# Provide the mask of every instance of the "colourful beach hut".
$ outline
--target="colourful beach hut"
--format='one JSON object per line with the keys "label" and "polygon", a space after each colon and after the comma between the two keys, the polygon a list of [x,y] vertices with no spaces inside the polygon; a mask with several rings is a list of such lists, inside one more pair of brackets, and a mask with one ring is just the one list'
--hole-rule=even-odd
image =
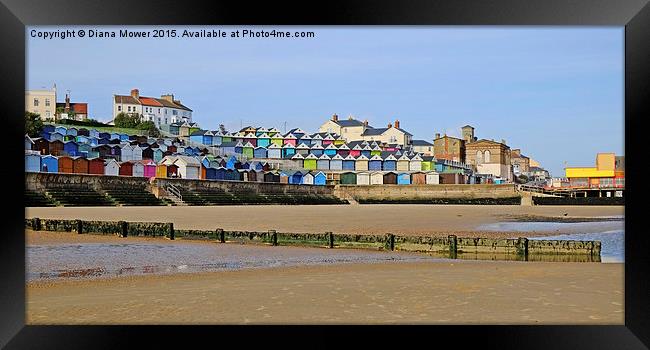
{"label": "colourful beach hut", "polygon": [[151,178],[155,177],[156,173],[156,163],[151,160],[143,160],[144,170],[144,177]]}
{"label": "colourful beach hut", "polygon": [[[337,154],[338,149],[337,148],[333,143],[331,143],[327,145],[324,150],[324,154],[329,155],[327,156],[331,157]],[[332,139],[331,141],[333,141]]]}
{"label": "colourful beach hut", "polygon": [[140,161],[136,161],[132,163],[133,165],[133,172],[132,176],[135,177],[144,177],[144,168],[145,170],[144,164]]}
{"label": "colourful beach hut", "polygon": [[411,184],[426,184],[426,174],[422,172],[415,172],[411,173]]}
{"label": "colourful beach hut", "polygon": [[[360,171],[367,171],[368,169],[368,165],[369,159],[363,154],[356,158],[355,163],[355,170]],[[359,177],[358,175],[357,178]]]}
{"label": "colourful beach hut", "polygon": [[28,172],[40,172],[41,170],[41,155],[36,151],[26,151],[25,154],[25,171]]}
{"label": "colourful beach hut", "polygon": [[58,140],[54,140],[49,142],[49,153],[56,156],[63,155],[64,151],[64,145],[63,141]]}
{"label": "colourful beach hut", "polygon": [[299,154],[303,156],[303,157],[307,156],[310,152],[310,146],[309,146],[303,142],[301,142],[296,148],[296,154]]}
{"label": "colourful beach hut", "polygon": [[382,185],[383,183],[383,173],[378,171],[376,171],[370,173],[370,184],[373,185]]}
{"label": "colourful beach hut", "polygon": [[161,163],[156,166],[156,178],[167,178],[167,165]]}
{"label": "colourful beach hut", "polygon": [[104,171],[103,175],[110,176],[118,176],[120,167],[119,163],[114,159],[109,159],[105,161],[104,162],[103,167]]}
{"label": "colourful beach hut", "polygon": [[322,170],[329,170],[330,168],[330,158],[328,155],[324,154],[320,156],[317,161],[317,169]]}
{"label": "colourful beach hut", "polygon": [[422,169],[422,160],[423,160],[420,156],[416,154],[410,159],[409,166],[409,170],[412,171],[421,171]]}
{"label": "colourful beach hut", "polygon": [[280,180],[279,181],[280,183],[287,184],[289,183],[289,174],[283,171],[281,171],[279,177]]}
{"label": "colourful beach hut", "polygon": [[257,146],[259,147],[263,147],[265,148],[269,146],[271,142],[271,139],[268,134],[264,133],[263,133],[257,137]]}
{"label": "colourful beach hut", "polygon": [[64,149],[65,154],[74,157],[79,155],[78,152],[78,144],[74,141],[67,141],[65,142],[64,143]]}
{"label": "colourful beach hut", "polygon": [[282,151],[281,146],[277,145],[276,143],[273,143],[268,146],[267,151],[267,157],[270,159],[281,159],[282,157]]}
{"label": "colourful beach hut", "polygon": [[410,161],[409,157],[405,154],[402,155],[402,156],[398,158],[397,163],[397,171],[409,171],[409,167]]}
{"label": "colourful beach hut", "polygon": [[291,158],[296,152],[295,146],[291,144],[285,144],[282,148],[282,152],[283,158]]}
{"label": "colourful beach hut", "polygon": [[278,173],[273,171],[269,171],[264,173],[264,182],[273,183],[279,183],[280,181],[280,177]]}
{"label": "colourful beach hut", "polygon": [[304,159],[303,164],[304,169],[315,170],[317,167],[318,156],[317,158],[314,154],[310,154]]}
{"label": "colourful beach hut", "polygon": [[383,175],[383,184],[397,184],[397,173],[393,172],[388,172]]}
{"label": "colourful beach hut", "polygon": [[361,155],[361,152],[362,148],[359,144],[355,144],[350,151],[350,155],[356,158],[357,157]]}
{"label": "colourful beach hut", "polygon": [[399,173],[397,177],[397,184],[400,185],[410,185],[411,183],[411,178],[409,173]]}
{"label": "colourful beach hut", "polygon": [[314,175],[314,185],[317,185],[322,186],[326,185],[326,176],[324,172],[320,171]]}
{"label": "colourful beach hut", "polygon": [[120,163],[119,174],[121,176],[133,176],[133,165],[132,161],[128,161]]}
{"label": "colourful beach hut", "polygon": [[313,145],[310,150],[310,153],[314,154],[317,157],[319,157],[324,154],[324,149],[322,145],[318,144],[314,145]]}
{"label": "colourful beach hut", "polygon": [[382,158],[378,155],[374,155],[369,159],[368,166],[368,170],[373,171],[381,171],[382,169]]}
{"label": "colourful beach hut", "polygon": [[103,159],[99,158],[91,158],[93,159],[88,159],[88,173],[91,174],[100,175],[104,175],[105,171],[104,165],[105,161]]}
{"label": "colourful beach hut", "polygon": [[347,185],[356,185],[357,181],[357,177],[355,172],[345,172],[340,175],[340,184]]}
{"label": "colourful beach hut", "polygon": [[342,170],[343,168],[343,163],[344,159],[341,155],[337,154],[332,157],[331,156],[330,165],[330,170]]}
{"label": "colourful beach hut", "polygon": [[291,145],[295,147],[297,142],[297,137],[294,135],[290,133],[289,133],[283,137],[283,145]]}
{"label": "colourful beach hut", "polygon": [[372,157],[371,152],[372,154],[372,147],[371,149],[370,145],[366,144],[362,149],[361,151],[361,155],[363,155],[367,157],[368,158]]}
{"label": "colourful beach hut", "polygon": [[302,184],[307,185],[313,185],[314,183],[314,175],[310,172],[309,172],[304,175],[302,180]]}
{"label": "colourful beach hut", "polygon": [[303,174],[303,173],[299,171],[296,171],[289,175],[289,184],[302,184]]}
{"label": "colourful beach hut", "polygon": [[431,171],[426,173],[426,177],[425,178],[426,184],[439,184],[440,182],[439,178],[439,174],[435,172]]}
{"label": "colourful beach hut", "polygon": [[45,155],[41,157],[41,172],[45,172],[54,173],[58,172],[58,161],[57,157],[50,155]]}
{"label": "colourful beach hut", "polygon": [[339,146],[338,145],[337,154],[338,154],[344,158],[347,157],[350,153],[350,148],[346,145],[348,144],[343,144]]}
{"label": "colourful beach hut", "polygon": [[156,162],[156,163],[161,161],[164,156],[164,151],[159,148],[154,150],[153,151],[153,161]]}
{"label": "colourful beach hut", "polygon": [[279,147],[281,147],[284,145],[284,141],[283,137],[279,134],[275,134],[277,135],[271,137],[271,144],[273,144]]}
{"label": "colourful beach hut", "polygon": [[363,171],[357,173],[357,185],[370,185],[370,174],[367,172]]}
{"label": "colourful beach hut", "polygon": [[266,148],[263,146],[259,146],[254,149],[253,158],[267,158],[268,153]]}
{"label": "colourful beach hut", "polygon": [[249,133],[244,136],[243,141],[244,144],[250,144],[251,149],[252,148],[256,147],[257,143],[257,138],[254,133]]}
{"label": "colourful beach hut", "polygon": [[345,157],[342,163],[342,169],[345,170],[355,170],[355,166],[356,162],[355,157],[351,156],[353,155],[349,155]]}
{"label": "colourful beach hut", "polygon": [[61,156],[59,157],[58,158],[58,172],[63,173],[73,173],[73,164],[74,162],[72,158],[68,156]]}
{"label": "colourful beach hut", "polygon": [[315,146],[323,146],[323,141],[322,136],[319,135],[321,134],[314,134],[312,137],[311,143],[312,147]]}
{"label": "colourful beach hut", "polygon": [[88,174],[89,172],[89,163],[88,159],[81,157],[73,157],[73,173],[82,174]]}

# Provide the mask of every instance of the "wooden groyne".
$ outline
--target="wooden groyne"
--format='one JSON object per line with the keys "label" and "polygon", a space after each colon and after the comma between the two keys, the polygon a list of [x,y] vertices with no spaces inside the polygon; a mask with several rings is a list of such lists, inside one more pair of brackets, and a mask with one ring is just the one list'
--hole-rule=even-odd
{"label": "wooden groyne", "polygon": [[357,234],[335,234],[331,232],[317,233],[287,233],[274,230],[262,231],[234,231],[217,228],[213,230],[191,230],[175,229],[172,223],[133,222],[117,221],[94,221],[27,218],[24,223],[27,229],[50,231],[75,232],[81,234],[101,234],[116,235],[121,237],[132,236],[164,237],[170,239],[180,238],[189,239],[205,239],[218,241],[222,243],[231,242],[268,244],[273,246],[288,245],[330,248],[355,248],[426,253],[435,256],[447,258],[534,261],[570,261],[601,262],[601,241],[547,240],[530,240],[526,238],[509,239],[495,238],[467,238],[450,235],[446,237],[416,236],[405,236],[390,234],[373,235]]}

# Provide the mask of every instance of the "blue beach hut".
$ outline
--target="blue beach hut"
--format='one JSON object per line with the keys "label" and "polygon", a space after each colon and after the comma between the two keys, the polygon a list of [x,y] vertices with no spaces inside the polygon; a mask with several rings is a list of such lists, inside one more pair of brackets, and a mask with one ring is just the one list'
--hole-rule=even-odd
{"label": "blue beach hut", "polygon": [[320,171],[315,175],[314,176],[314,185],[325,185],[326,183],[326,175],[321,171]]}
{"label": "blue beach hut", "polygon": [[46,172],[53,173],[58,172],[58,158],[52,155],[45,155],[41,157],[41,170],[42,172]]}
{"label": "blue beach hut", "polygon": [[399,173],[397,179],[397,184],[400,185],[410,185],[411,183],[411,178],[409,173]]}

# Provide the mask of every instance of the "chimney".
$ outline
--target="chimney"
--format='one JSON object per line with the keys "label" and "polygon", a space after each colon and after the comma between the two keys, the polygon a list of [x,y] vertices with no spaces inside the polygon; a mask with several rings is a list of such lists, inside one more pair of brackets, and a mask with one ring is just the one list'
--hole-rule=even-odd
{"label": "chimney", "polygon": [[390,124],[389,122],[387,126],[389,127],[387,128],[389,128],[393,127],[392,126],[391,122]]}
{"label": "chimney", "polygon": [[506,144],[506,140],[505,139],[501,139],[501,143],[505,145]]}
{"label": "chimney", "polygon": [[338,116],[337,114],[333,114],[331,120],[336,122],[337,120],[338,122]]}
{"label": "chimney", "polygon": [[399,128],[400,127],[400,123],[399,120],[396,119],[394,123],[395,127],[395,128]]}
{"label": "chimney", "polygon": [[435,135],[435,139],[441,138],[440,137],[440,133],[436,133]]}
{"label": "chimney", "polygon": [[364,127],[367,127],[368,125],[368,121],[366,120],[363,121]]}
{"label": "chimney", "polygon": [[137,89],[132,89],[131,92],[131,96],[137,99],[139,98],[139,90]]}
{"label": "chimney", "polygon": [[174,102],[174,98],[173,94],[164,94],[166,95],[161,95],[161,99],[164,99],[168,101],[173,103]]}
{"label": "chimney", "polygon": [[353,116],[351,115],[349,115],[348,118],[348,120],[353,120]]}
{"label": "chimney", "polygon": [[69,113],[70,109],[70,101],[69,96],[66,92],[65,102],[65,106],[64,111],[65,113]]}

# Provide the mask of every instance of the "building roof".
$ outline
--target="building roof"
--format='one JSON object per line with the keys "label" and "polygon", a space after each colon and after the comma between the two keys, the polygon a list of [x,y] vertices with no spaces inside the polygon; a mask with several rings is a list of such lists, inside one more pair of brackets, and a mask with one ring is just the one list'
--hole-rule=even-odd
{"label": "building roof", "polygon": [[165,99],[152,97],[140,96],[137,99],[131,95],[127,96],[119,95],[115,95],[115,103],[120,104],[133,104],[140,105],[155,106],[159,107],[161,106],[166,107],[186,110],[191,112],[192,110],[180,103],[181,102],[176,100],[173,102]]}
{"label": "building roof", "polygon": [[433,144],[425,140],[413,140],[412,143],[413,146],[433,146]]}
{"label": "building roof", "polygon": [[367,128],[362,134],[362,136],[377,136],[383,134],[389,128]]}
{"label": "building roof", "polygon": [[362,126],[365,124],[364,123],[358,120],[354,119],[341,119],[343,120],[331,121],[342,127],[355,127]]}

